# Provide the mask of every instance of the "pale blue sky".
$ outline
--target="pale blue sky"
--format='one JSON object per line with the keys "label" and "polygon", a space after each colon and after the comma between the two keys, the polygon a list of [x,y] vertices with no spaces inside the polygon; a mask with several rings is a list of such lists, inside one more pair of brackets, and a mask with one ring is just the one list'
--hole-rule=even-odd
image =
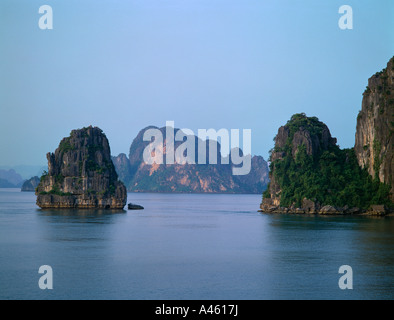
{"label": "pale blue sky", "polygon": [[[164,127],[166,120],[174,120],[176,127],[193,129],[196,133],[198,128],[252,129],[252,152],[266,157],[278,128],[296,112],[304,112],[319,119],[327,124],[341,147],[353,147],[357,113],[361,107],[362,94],[371,75],[385,67],[388,61],[394,54],[394,1],[390,0],[312,0],[306,1],[284,0],[137,0],[132,1],[16,0],[0,0],[0,165],[46,164],[45,152],[54,151],[61,139],[74,129],[93,124],[103,129],[109,138],[113,155],[128,153],[131,142],[140,130],[149,125]],[[354,30],[343,31],[338,28],[338,8],[344,4],[351,5],[354,12]],[[38,28],[38,8],[45,3],[53,7],[54,29],[45,31]]]}

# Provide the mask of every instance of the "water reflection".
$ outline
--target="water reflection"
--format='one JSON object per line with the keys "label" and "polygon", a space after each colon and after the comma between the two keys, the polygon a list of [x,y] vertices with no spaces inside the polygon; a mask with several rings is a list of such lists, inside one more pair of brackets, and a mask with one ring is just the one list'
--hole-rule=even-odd
{"label": "water reflection", "polygon": [[53,242],[58,243],[63,242],[81,244],[89,242],[97,244],[102,244],[110,240],[112,236],[112,226],[117,223],[117,218],[125,216],[127,211],[123,210],[117,210],[69,209],[39,209],[37,212],[38,226],[40,233],[42,239],[49,243]]}
{"label": "water reflection", "polygon": [[[280,277],[278,281],[282,288],[290,283],[294,286],[300,286],[299,278],[301,277],[306,288],[319,288],[319,292],[305,290],[304,298],[325,298],[328,292],[336,292],[336,299],[392,299],[394,283],[394,257],[391,252],[394,247],[394,219],[390,217],[349,216],[341,217],[290,215],[266,215],[270,220],[271,227],[268,240],[273,245],[273,261],[279,274],[292,275],[286,278],[286,282],[281,282]],[[338,268],[342,265],[349,265],[353,268],[355,289],[351,291],[345,292],[338,289]]]}
{"label": "water reflection", "polygon": [[60,222],[67,222],[90,223],[113,223],[113,218],[118,215],[123,215],[128,212],[124,210],[118,210],[102,209],[98,210],[94,209],[38,209],[37,212],[39,217],[52,218],[46,221],[55,223]]}
{"label": "water reflection", "polygon": [[[187,195],[133,194],[128,197],[146,208],[142,211],[37,209],[33,194],[5,193],[0,192],[0,298],[49,299],[188,299],[230,300],[245,299],[392,299],[394,283],[394,218],[344,217],[331,217],[257,214],[256,209],[260,200],[260,195]],[[38,267],[45,264],[52,266],[55,273],[55,290],[50,293],[37,289]],[[344,292],[338,288],[338,268],[345,264],[352,266],[354,273],[354,290]]]}

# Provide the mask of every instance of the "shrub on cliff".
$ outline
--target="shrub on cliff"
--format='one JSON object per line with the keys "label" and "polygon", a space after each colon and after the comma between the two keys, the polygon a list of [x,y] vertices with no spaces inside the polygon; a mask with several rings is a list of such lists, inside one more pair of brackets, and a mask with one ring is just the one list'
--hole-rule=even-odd
{"label": "shrub on cliff", "polygon": [[[279,187],[280,206],[289,207],[293,204],[299,208],[304,198],[316,201],[323,205],[346,206],[366,208],[373,204],[379,204],[392,205],[389,199],[390,187],[371,177],[366,170],[360,169],[353,149],[341,149],[335,144],[328,144],[323,148],[314,148],[308,154],[305,142],[297,146],[294,142],[294,137],[297,132],[309,132],[310,141],[320,141],[320,145],[324,144],[322,134],[326,126],[315,117],[310,118],[303,114],[296,114],[289,120],[284,129],[289,134],[283,146],[278,147],[277,142],[270,159],[271,176],[274,180],[277,190]],[[272,192],[270,184],[263,197],[268,198],[272,197]],[[280,152],[279,158],[275,152]]]}

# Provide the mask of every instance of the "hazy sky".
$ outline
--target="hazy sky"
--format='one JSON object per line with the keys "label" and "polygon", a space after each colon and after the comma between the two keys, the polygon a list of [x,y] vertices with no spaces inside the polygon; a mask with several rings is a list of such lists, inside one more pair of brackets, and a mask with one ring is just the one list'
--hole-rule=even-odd
{"label": "hazy sky", "polygon": [[[69,134],[71,130],[91,125],[102,127],[109,139],[113,155],[128,153],[131,142],[140,130],[149,125],[164,126],[167,119],[174,121],[176,127],[193,129],[248,129],[252,129],[252,152],[266,157],[273,146],[273,138],[277,131],[294,113],[303,112],[326,123],[341,147],[353,147],[357,113],[361,107],[362,94],[371,75],[384,68],[394,53],[394,0],[318,0],[302,1],[286,0],[136,0],[132,1],[42,0],[0,0],[0,165],[46,164],[45,154],[56,149],[61,139]],[[345,4],[353,6],[354,30],[342,30],[338,27],[339,7]],[[39,7],[45,4],[53,7],[53,30],[42,30],[38,28]]]}

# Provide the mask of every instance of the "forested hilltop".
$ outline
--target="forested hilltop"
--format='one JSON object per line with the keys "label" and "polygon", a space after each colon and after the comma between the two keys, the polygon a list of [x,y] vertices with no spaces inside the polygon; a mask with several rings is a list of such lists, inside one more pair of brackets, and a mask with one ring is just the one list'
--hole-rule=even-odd
{"label": "forested hilltop", "polygon": [[313,212],[319,211],[324,206],[347,207],[351,208],[368,209],[371,205],[378,204],[390,205],[390,186],[379,181],[368,174],[367,170],[361,168],[358,164],[354,149],[340,149],[336,143],[336,139],[331,137],[328,127],[315,117],[308,117],[304,114],[294,114],[284,127],[280,128],[275,139],[275,146],[270,155],[270,184],[264,195],[263,203],[266,209],[277,207],[294,209],[299,208],[299,213],[306,206],[313,207]]}
{"label": "forested hilltop", "polygon": [[263,195],[263,202],[260,208],[265,212],[284,212],[338,214],[349,214],[367,212],[377,214],[384,214],[393,209],[394,196],[393,191],[394,183],[393,179],[394,113],[394,56],[388,63],[387,67],[370,78],[363,96],[362,108],[358,115],[355,148],[345,149],[340,149],[336,143],[336,139],[331,137],[328,127],[316,117],[308,117],[303,113],[293,115],[286,125],[280,127],[274,140],[275,145],[270,154],[270,183]]}

